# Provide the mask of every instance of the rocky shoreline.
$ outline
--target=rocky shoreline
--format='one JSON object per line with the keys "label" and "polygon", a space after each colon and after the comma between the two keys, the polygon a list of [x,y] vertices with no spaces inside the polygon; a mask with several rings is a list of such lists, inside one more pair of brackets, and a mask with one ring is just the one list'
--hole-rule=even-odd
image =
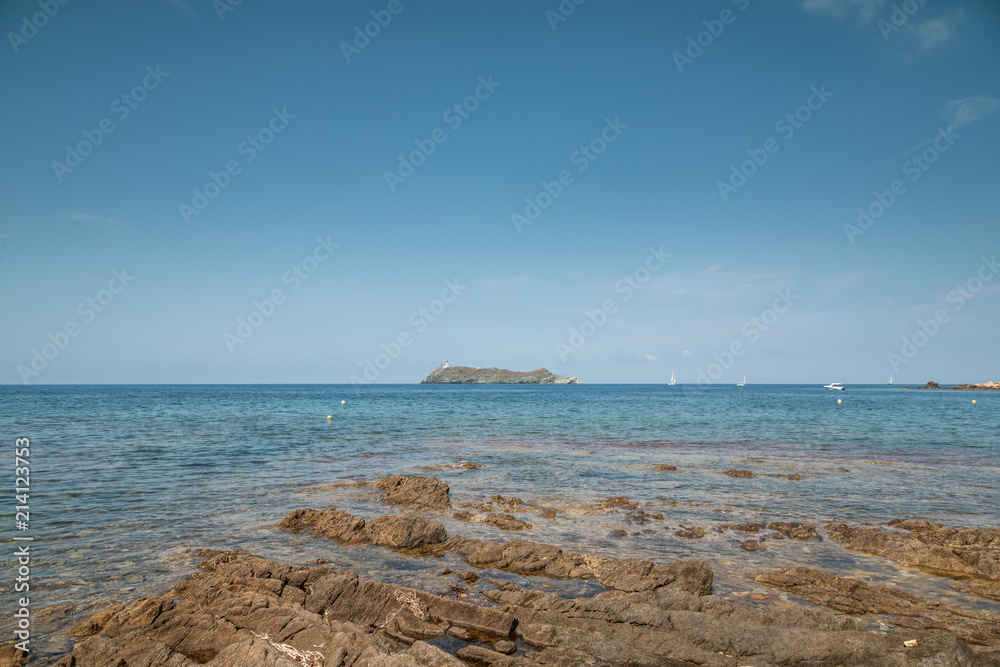
{"label": "rocky shoreline", "polygon": [[[453,511],[449,486],[436,478],[395,475],[371,483],[382,502],[403,512],[367,518],[333,508],[293,510],[280,521],[279,529],[356,548],[390,550],[432,569],[435,562],[464,562],[470,569],[457,572],[437,566],[446,588],[389,584],[325,562],[286,565],[241,551],[205,551],[200,569],[169,592],[104,609],[71,628],[77,644],[55,663],[61,667],[163,667],[264,665],[278,667],[376,666],[693,665],[724,667],[779,665],[945,665],[1000,666],[1000,610],[966,608],[930,600],[904,590],[802,566],[752,573],[752,581],[792,597],[793,605],[777,605],[774,596],[757,593],[733,601],[713,596],[714,569],[702,560],[667,561],[604,557],[529,540],[502,541],[450,535],[439,519]],[[957,580],[952,587],[991,602],[1000,599],[1000,529],[953,528],[918,520],[898,520],[875,526],[832,523],[822,528],[807,522],[734,523],[716,526],[713,530],[747,535],[743,550],[752,551],[768,540],[789,540],[803,547],[827,537],[853,553],[869,554]],[[510,513],[525,510],[520,500],[496,495],[487,503],[466,503],[454,513],[504,531],[524,529],[504,519],[496,523],[478,517],[498,515],[533,526]],[[649,514],[622,495],[599,502],[594,511],[624,513],[628,525],[665,524],[663,513]],[[553,592],[547,582],[587,579],[600,587],[596,594],[584,596]],[[0,647],[0,667],[21,664],[11,644]],[[709,532],[704,526],[681,526],[678,536],[699,540]]]}

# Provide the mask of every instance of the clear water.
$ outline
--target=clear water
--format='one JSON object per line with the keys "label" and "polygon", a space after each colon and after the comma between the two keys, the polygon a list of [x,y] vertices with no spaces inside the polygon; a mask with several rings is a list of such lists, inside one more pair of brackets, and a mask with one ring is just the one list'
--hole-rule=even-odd
{"label": "clear water", "polygon": [[[634,385],[528,386],[78,386],[0,387],[0,427],[8,444],[7,489],[14,485],[13,438],[31,437],[31,530],[15,531],[13,491],[0,512],[8,545],[2,557],[0,637],[12,634],[14,535],[33,535],[32,607],[55,612],[35,620],[41,653],[65,651],[71,644],[64,630],[105,601],[123,602],[165,590],[195,569],[199,548],[239,548],[295,564],[322,557],[382,580],[446,589],[449,582],[433,573],[453,560],[407,558],[375,548],[346,548],[277,530],[275,524],[293,508],[334,506],[368,518],[392,512],[369,488],[350,484],[396,473],[433,475],[449,484],[455,509],[500,494],[525,501],[515,514],[536,524],[534,530],[514,534],[440,515],[450,534],[505,540],[522,537],[612,556],[708,559],[716,569],[718,595],[737,596],[760,589],[747,574],[802,563],[900,586],[922,595],[981,608],[990,604],[949,590],[951,582],[849,552],[830,542],[767,541],[767,551],[744,553],[738,543],[753,536],[713,530],[720,523],[738,521],[882,522],[894,518],[925,518],[953,525],[996,526],[1000,497],[1000,392],[909,391],[899,387],[865,386],[834,393],[817,386],[750,385],[744,388]],[[599,499],[623,495],[666,519],[641,526],[626,523],[627,513],[596,510]],[[545,582],[574,595],[593,593],[593,583]],[[680,525],[705,527],[710,533],[699,540],[674,535]],[[734,479],[719,473],[734,468],[753,470],[753,479]],[[651,464],[675,464],[676,472],[653,472]],[[485,466],[474,471],[454,467],[465,460]],[[557,509],[555,521],[538,517],[540,509]],[[801,481],[773,476],[799,472]]]}

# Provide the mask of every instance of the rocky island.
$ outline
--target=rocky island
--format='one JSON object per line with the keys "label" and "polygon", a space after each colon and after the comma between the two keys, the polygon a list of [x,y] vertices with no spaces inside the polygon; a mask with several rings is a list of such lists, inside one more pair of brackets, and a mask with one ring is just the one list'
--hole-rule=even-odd
{"label": "rocky island", "polygon": [[424,379],[421,384],[581,384],[579,378],[575,377],[565,378],[558,376],[543,368],[531,371],[521,372],[495,368],[475,368],[443,364]]}
{"label": "rocky island", "polygon": [[910,389],[914,388],[919,389],[940,389],[963,390],[1000,390],[1000,382],[995,381],[975,384],[961,384],[949,387],[941,387],[936,381],[929,381],[926,385],[919,387],[903,387]]}

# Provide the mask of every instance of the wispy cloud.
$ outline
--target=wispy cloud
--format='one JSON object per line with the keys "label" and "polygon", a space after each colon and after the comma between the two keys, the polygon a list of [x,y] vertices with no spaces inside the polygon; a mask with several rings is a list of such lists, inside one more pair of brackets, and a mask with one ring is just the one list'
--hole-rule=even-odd
{"label": "wispy cloud", "polygon": [[829,16],[840,19],[854,14],[859,25],[865,25],[872,22],[877,16],[880,10],[888,4],[886,0],[802,0],[800,7],[810,13]]}
{"label": "wispy cloud", "polygon": [[167,0],[175,9],[189,18],[196,18],[197,14],[184,0]]}
{"label": "wispy cloud", "polygon": [[973,97],[950,101],[945,106],[943,112],[944,117],[949,121],[951,129],[956,129],[984,119],[1000,110],[1000,99],[984,97]]}
{"label": "wispy cloud", "polygon": [[646,360],[658,360],[658,357],[649,353],[645,353],[644,356]]}
{"label": "wispy cloud", "polygon": [[711,274],[716,273],[722,266],[722,262],[718,262],[711,265],[706,269],[705,274]]}
{"label": "wispy cloud", "polygon": [[915,42],[918,49],[925,52],[948,42],[956,33],[955,21],[940,17],[920,21],[907,23],[902,29],[903,33],[909,37]]}
{"label": "wispy cloud", "polygon": [[684,357],[691,357],[693,353],[689,350],[686,349],[682,350],[681,355]]}
{"label": "wispy cloud", "polygon": [[[942,116],[947,121],[947,129],[954,130],[985,119],[1000,110],[1000,99],[984,97],[973,97],[950,101],[943,107]],[[885,159],[867,166],[872,167],[880,166],[910,156],[931,143],[939,136],[936,132],[934,135],[908,148]]]}

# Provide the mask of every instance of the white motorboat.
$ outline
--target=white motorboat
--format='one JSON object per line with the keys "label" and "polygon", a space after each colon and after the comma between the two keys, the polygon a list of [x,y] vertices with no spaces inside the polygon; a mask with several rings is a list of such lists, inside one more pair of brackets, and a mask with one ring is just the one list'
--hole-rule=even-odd
{"label": "white motorboat", "polygon": [[824,388],[832,390],[845,390],[845,387],[840,383],[835,382],[824,386]]}

